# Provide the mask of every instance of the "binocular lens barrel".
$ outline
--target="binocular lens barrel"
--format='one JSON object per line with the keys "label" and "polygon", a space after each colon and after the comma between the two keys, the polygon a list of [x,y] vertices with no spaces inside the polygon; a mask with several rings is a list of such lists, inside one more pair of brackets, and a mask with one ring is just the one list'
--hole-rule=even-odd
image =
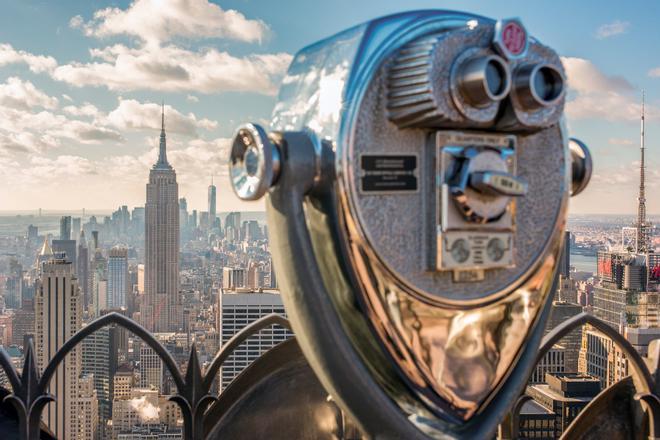
{"label": "binocular lens barrel", "polygon": [[507,64],[501,57],[494,55],[488,55],[474,58],[467,60],[460,68],[459,85],[461,92],[470,103],[477,107],[484,107],[494,102],[499,101],[505,98],[509,91],[511,86],[511,76],[509,68]]}
{"label": "binocular lens barrel", "polygon": [[557,102],[563,94],[564,90],[564,80],[562,74],[553,66],[546,64],[527,64],[517,69],[514,75],[514,83],[515,93],[523,106],[529,109],[534,109],[551,105]]}

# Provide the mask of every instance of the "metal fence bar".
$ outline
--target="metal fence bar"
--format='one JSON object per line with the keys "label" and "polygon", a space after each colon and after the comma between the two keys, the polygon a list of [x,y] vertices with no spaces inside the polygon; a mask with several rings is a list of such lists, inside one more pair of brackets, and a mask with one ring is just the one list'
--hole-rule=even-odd
{"label": "metal fence bar", "polygon": [[[537,363],[541,361],[547,352],[566,335],[575,329],[584,325],[589,324],[610,338],[624,353],[632,367],[632,375],[635,385],[639,391],[635,397],[639,401],[643,402],[649,415],[649,438],[656,439],[660,433],[660,399],[655,392],[657,386],[654,376],[650,371],[645,361],[625,337],[599,318],[586,313],[581,313],[563,322],[546,335],[543,339],[537,355]],[[515,438],[518,431],[519,418],[522,405],[516,404],[512,410],[510,431],[512,435],[511,438]],[[518,403],[522,402],[519,398]]]}
{"label": "metal fence bar", "polygon": [[222,364],[240,344],[257,332],[272,325],[278,325],[290,330],[290,325],[286,319],[276,314],[267,315],[245,327],[231,338],[218,352],[205,374],[202,374],[195,343],[192,345],[184,379],[173,357],[161,343],[148,331],[138,323],[116,312],[112,312],[93,321],[73,335],[58,351],[49,362],[41,376],[38,371],[34,348],[31,341],[26,349],[22,374],[19,376],[4,348],[0,346],[0,366],[7,376],[13,392],[5,397],[5,401],[10,402],[17,411],[19,419],[19,434],[21,440],[38,440],[40,436],[40,423],[43,410],[48,403],[55,401],[56,397],[48,392],[49,384],[58,367],[68,354],[89,335],[108,325],[117,325],[132,332],[152,348],[163,362],[176,383],[177,393],[171,398],[181,409],[184,420],[183,435],[184,440],[202,439],[205,412],[208,407],[218,397],[211,393],[211,386]]}

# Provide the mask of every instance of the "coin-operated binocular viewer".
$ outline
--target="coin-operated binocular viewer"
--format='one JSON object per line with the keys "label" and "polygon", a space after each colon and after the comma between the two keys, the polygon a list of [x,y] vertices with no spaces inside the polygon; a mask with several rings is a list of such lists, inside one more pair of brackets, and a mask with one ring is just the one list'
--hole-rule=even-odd
{"label": "coin-operated binocular viewer", "polygon": [[294,58],[282,85],[269,129],[246,123],[238,129],[231,151],[230,176],[235,191],[244,201],[266,197],[269,231],[277,278],[291,323],[304,354],[326,389],[370,436],[389,438],[489,438],[528,381],[549,311],[566,218],[568,197],[581,191],[590,179],[591,161],[585,145],[568,138],[562,123],[566,84],[564,71],[557,53],[528,35],[520,20],[497,21],[457,12],[421,11],[390,16],[363,24],[301,50]]}

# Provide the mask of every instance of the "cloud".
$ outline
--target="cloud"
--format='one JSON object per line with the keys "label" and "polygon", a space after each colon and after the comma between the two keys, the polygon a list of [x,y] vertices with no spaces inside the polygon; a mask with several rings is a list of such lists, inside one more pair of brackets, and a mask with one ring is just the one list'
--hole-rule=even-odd
{"label": "cloud", "polygon": [[614,36],[626,33],[630,26],[630,22],[626,21],[616,20],[611,23],[601,25],[596,32],[596,37],[599,39],[605,39]]}
{"label": "cloud", "polygon": [[56,147],[60,145],[59,140],[50,134],[43,134],[41,135],[25,131],[16,133],[0,132],[0,154],[7,155],[19,153],[32,153],[44,151],[48,149]]}
{"label": "cloud", "polygon": [[[589,186],[604,192],[616,191],[622,187],[636,188],[639,184],[639,167],[640,163],[637,159],[624,164],[602,168],[597,172],[592,175],[592,179]],[[646,184],[647,187],[655,187],[660,185],[660,170],[647,166],[645,174]]]}
{"label": "cloud", "polygon": [[199,98],[193,95],[187,95],[186,100],[187,98],[187,101],[196,103],[199,102]]}
{"label": "cloud", "polygon": [[[81,144],[121,143],[125,141],[122,133],[146,130],[155,131],[160,130],[161,106],[155,103],[146,103],[133,99],[119,98],[117,106],[107,114],[88,101],[81,104],[70,104],[58,109],[58,100],[38,89],[30,82],[17,77],[10,77],[6,83],[0,83],[0,154],[3,158],[19,155],[29,156],[48,151],[65,143],[70,146],[71,141]],[[200,118],[191,112],[184,114],[169,105],[165,105],[165,123],[168,134],[197,137],[199,129],[209,131],[217,128],[217,122],[206,118]],[[205,141],[195,140],[188,145],[195,145]],[[158,135],[152,137],[156,143]]]}
{"label": "cloud", "polygon": [[124,140],[120,132],[106,124],[70,118],[62,114],[58,114],[53,111],[31,108],[18,108],[10,107],[0,99],[0,151],[4,156],[13,155],[42,153],[50,149],[60,146],[65,139],[68,144],[72,141],[82,144],[97,144],[105,141],[118,142],[123,142]]}
{"label": "cloud", "polygon": [[74,179],[80,176],[98,174],[96,166],[93,162],[86,158],[80,156],[66,155],[61,155],[53,159],[42,157],[32,157],[30,160],[30,167],[25,171],[28,177],[38,178],[50,180],[63,178],[70,179]]}
{"label": "cloud", "polygon": [[260,42],[268,32],[268,27],[260,20],[247,19],[243,14],[235,10],[224,10],[219,6],[206,0],[171,0],[166,2],[157,0],[135,0],[126,10],[110,7],[96,11],[92,20],[85,22],[81,16],[74,16],[69,23],[71,27],[82,29],[86,35],[100,38],[121,35],[134,36],[149,44],[169,41],[177,37],[190,39],[209,38],[224,38],[250,42]]}
{"label": "cloud", "polygon": [[[107,117],[109,124],[122,130],[133,129],[143,130],[141,129],[159,130],[161,126],[161,105],[153,103],[142,103],[133,99],[125,99],[119,98],[119,103],[116,109],[110,112]],[[192,113],[185,115],[168,105],[165,105],[165,125],[168,132],[180,133],[188,135],[195,135],[198,128],[209,130],[215,129],[218,123],[205,118],[199,119]]]}
{"label": "cloud", "polygon": [[5,83],[0,83],[0,105],[3,106],[17,109],[26,110],[35,107],[40,107],[48,109],[54,109],[58,104],[57,98],[51,97],[35,87],[34,84],[26,80],[25,81],[17,77],[9,77]]}
{"label": "cloud", "polygon": [[123,141],[121,134],[116,130],[88,122],[68,118],[63,115],[47,111],[41,111],[34,113],[29,111],[17,110],[5,107],[0,107],[0,133],[15,133],[31,132],[58,138],[65,138],[85,144],[94,144],[105,140],[116,141]]}
{"label": "cloud", "polygon": [[[182,184],[186,182],[204,183],[208,181],[209,176],[228,176],[227,161],[228,154],[232,139],[226,138],[217,138],[209,140],[196,139],[183,143],[178,138],[168,139],[167,146],[167,152],[168,160],[176,171]],[[148,151],[138,156],[132,155],[126,155],[106,157],[102,161],[110,166],[106,168],[111,175],[125,179],[133,178],[141,185],[148,174],[149,168],[156,162],[158,154],[158,141],[157,137],[149,136],[143,142],[151,147]]]}
{"label": "cloud", "polygon": [[634,90],[633,85],[622,76],[606,75],[601,71],[590,61],[586,59],[574,57],[563,57],[562,61],[567,73],[569,87],[582,92],[604,92],[608,91],[615,92],[629,92]]}
{"label": "cloud", "polygon": [[77,120],[69,120],[65,126],[59,128],[55,128],[49,131],[55,136],[62,137],[71,139],[83,144],[96,144],[105,141],[123,142],[124,138],[118,131],[86,122]]}
{"label": "cloud", "polygon": [[245,57],[238,57],[210,48],[197,52],[184,49],[171,45],[155,48],[150,46],[132,48],[119,44],[99,49],[91,49],[90,54],[99,61],[84,63],[76,62],[57,67],[52,74],[55,79],[77,87],[89,86],[106,87],[112,90],[124,91],[141,90],[153,90],[175,92],[215,93],[227,91],[243,91],[274,95],[291,59],[290,55],[285,53],[249,55]]}
{"label": "cloud", "polygon": [[197,139],[187,143],[185,148],[181,149],[168,150],[168,157],[170,161],[180,174],[205,180],[211,175],[219,176],[228,174],[227,161],[229,150],[231,143],[231,139],[227,138],[218,138],[209,141],[200,139]]}
{"label": "cloud", "polygon": [[635,145],[633,141],[629,139],[617,138],[609,138],[608,140],[608,144],[614,145],[625,146],[630,146]]}
{"label": "cloud", "polygon": [[[569,119],[600,119],[608,121],[638,121],[641,113],[641,100],[634,86],[627,80],[621,76],[607,75],[595,66],[591,61],[581,58],[562,57],[567,76],[569,92],[566,107],[566,113]],[[660,121],[660,109],[655,106],[646,104],[646,118],[650,121]]]}
{"label": "cloud", "polygon": [[650,70],[649,69],[648,76],[655,78],[660,78],[660,67],[658,67]]}
{"label": "cloud", "polygon": [[101,113],[98,108],[89,102],[85,102],[82,106],[69,105],[62,108],[64,112],[73,116],[82,117],[90,117],[95,118],[100,117]]}
{"label": "cloud", "polygon": [[0,66],[21,63],[27,64],[30,70],[35,73],[51,72],[57,66],[57,62],[53,57],[47,56],[35,55],[21,50],[17,51],[9,44],[0,44]]}
{"label": "cloud", "polygon": [[55,67],[52,72],[53,78],[76,87],[104,87],[116,91],[153,90],[172,92],[216,93],[229,91],[259,93],[273,96],[292,58],[288,53],[236,55],[211,47],[196,49],[184,48],[172,43],[176,39],[190,39],[223,38],[249,42],[261,41],[269,31],[267,25],[261,21],[248,19],[238,11],[223,9],[219,6],[206,0],[135,0],[125,9],[113,7],[97,10],[91,20],[86,21],[79,15],[70,20],[70,27],[82,29],[86,35],[101,38],[125,35],[136,37],[137,43],[132,44],[118,43],[103,47],[90,49],[91,60],[87,62],[75,61]]}

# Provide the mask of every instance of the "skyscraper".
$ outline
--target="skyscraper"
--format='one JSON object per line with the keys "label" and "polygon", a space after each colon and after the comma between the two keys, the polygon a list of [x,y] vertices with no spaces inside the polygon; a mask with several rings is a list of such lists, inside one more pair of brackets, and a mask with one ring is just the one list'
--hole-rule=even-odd
{"label": "skyscraper", "polygon": [[189,236],[188,219],[187,202],[186,198],[179,198],[179,219],[181,231],[180,238],[182,243],[186,241]]}
{"label": "skyscraper", "polygon": [[75,217],[71,219],[71,236],[74,237],[80,233],[81,229],[81,218],[79,217]]}
{"label": "skyscraper", "polygon": [[216,219],[216,187],[213,183],[213,178],[211,178],[211,183],[208,189],[208,213],[209,219],[208,223],[210,228],[215,227]]}
{"label": "skyscraper", "polygon": [[89,275],[90,269],[90,257],[84,232],[81,228],[77,250],[77,269],[76,273],[78,278],[83,300],[83,310],[87,310],[89,305],[90,299],[91,280]]}
{"label": "skyscraper", "polygon": [[73,264],[74,274],[77,269],[77,262],[76,241],[68,239],[62,239],[58,240],[54,239],[52,242],[52,248],[55,253],[65,253],[64,258]]}
{"label": "skyscraper", "polygon": [[[99,247],[95,247],[94,256],[91,262],[91,266],[90,275],[91,281],[90,304],[87,306],[94,316],[100,316],[101,311],[107,308],[107,261]],[[94,234],[95,239],[94,242],[98,243],[98,234]]]}
{"label": "skyscraper", "polygon": [[151,387],[155,387],[158,391],[163,391],[163,362],[154,350],[149,346],[145,344],[141,344],[139,353],[140,367],[140,387],[149,389]]}
{"label": "skyscraper", "polygon": [[82,374],[92,376],[94,387],[97,393],[100,420],[104,423],[111,417],[111,403],[113,387],[113,377],[118,367],[118,359],[117,355],[120,329],[114,326],[109,326],[99,330],[85,338],[82,343]]}
{"label": "skyscraper", "polygon": [[640,147],[640,179],[638,201],[638,215],[635,223],[636,233],[636,253],[644,253],[649,251],[649,237],[650,225],[647,221],[646,217],[645,192],[645,121],[644,92],[642,95],[641,118]]}
{"label": "skyscraper", "polygon": [[145,222],[145,293],[141,311],[141,318],[144,325],[149,331],[156,332],[177,331],[181,325],[182,313],[181,297],[179,291],[179,220],[178,187],[175,171],[167,161],[166,150],[166,139],[164,121],[164,106],[163,108],[158,161],[153,165],[149,175],[149,182],[146,187]]}
{"label": "skyscraper", "polygon": [[[244,327],[255,320],[271,313],[275,313],[287,317],[279,292],[275,291],[253,292],[229,292],[224,290],[218,294],[217,305],[216,326],[221,338],[221,346],[225,344]],[[237,375],[263,353],[277,344],[292,336],[291,332],[278,326],[273,326],[257,333],[238,346],[222,365],[220,376],[220,384],[222,389],[226,388]]]}
{"label": "skyscraper", "polygon": [[126,248],[120,247],[114,247],[109,251],[108,262],[108,280],[107,307],[112,308],[117,308],[126,307],[126,300],[128,292],[128,252]]}
{"label": "skyscraper", "polygon": [[70,240],[71,238],[71,222],[72,220],[70,216],[63,216],[60,220],[60,240]]}
{"label": "skyscraper", "polygon": [[[58,255],[41,265],[41,277],[35,300],[35,349],[39,367],[42,372],[50,360],[66,341],[82,327],[82,300],[77,280],[74,276],[72,263]],[[55,434],[57,438],[66,439],[74,438],[77,431],[77,405],[79,378],[81,371],[81,358],[80,347],[76,347],[68,355],[58,368],[50,384],[50,392],[57,397],[57,401],[48,405],[43,414],[43,420]]]}

